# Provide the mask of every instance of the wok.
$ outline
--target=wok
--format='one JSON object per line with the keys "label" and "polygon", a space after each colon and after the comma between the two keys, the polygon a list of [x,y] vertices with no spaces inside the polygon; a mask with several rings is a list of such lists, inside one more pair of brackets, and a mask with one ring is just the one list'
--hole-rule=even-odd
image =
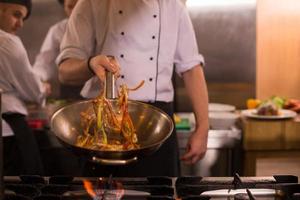
{"label": "wok", "polygon": [[[112,165],[121,165],[130,163],[137,160],[142,156],[148,155],[156,151],[171,134],[174,128],[173,120],[164,112],[154,106],[136,101],[128,101],[128,109],[137,133],[137,135],[140,147],[136,149],[122,151],[100,150],[96,150],[80,147],[75,145],[78,135],[83,133],[80,123],[80,112],[90,110],[92,111],[92,100],[87,100],[74,103],[66,106],[56,111],[51,118],[51,130],[59,140],[67,147],[72,149],[76,153],[86,156],[89,160],[103,164]],[[117,107],[117,100],[110,100],[113,108]],[[112,136],[108,135],[108,139]]]}

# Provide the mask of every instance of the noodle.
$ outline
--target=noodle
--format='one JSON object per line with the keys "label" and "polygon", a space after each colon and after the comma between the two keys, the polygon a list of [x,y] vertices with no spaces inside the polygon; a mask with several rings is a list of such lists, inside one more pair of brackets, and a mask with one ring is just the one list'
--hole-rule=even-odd
{"label": "noodle", "polygon": [[128,110],[128,92],[136,90],[140,88],[144,84],[143,80],[136,88],[130,89],[125,85],[121,85],[118,93],[117,106],[115,107],[112,106],[111,101],[105,98],[104,92],[99,96],[92,101],[93,107],[81,113],[81,125],[83,129],[83,133],[78,136],[76,144],[77,146],[97,150],[120,151],[125,150],[129,150],[139,148],[137,134]]}

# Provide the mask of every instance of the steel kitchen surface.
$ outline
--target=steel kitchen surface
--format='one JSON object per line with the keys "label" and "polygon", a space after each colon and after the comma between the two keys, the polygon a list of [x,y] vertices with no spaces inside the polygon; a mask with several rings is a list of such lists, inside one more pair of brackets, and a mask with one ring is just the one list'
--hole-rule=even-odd
{"label": "steel kitchen surface", "polygon": [[97,200],[104,199],[124,200],[137,199],[183,200],[196,199],[240,199],[241,195],[245,199],[272,199],[277,200],[286,199],[288,200],[299,199],[300,187],[298,183],[298,177],[289,175],[282,175],[266,177],[241,177],[237,174],[233,177],[199,177],[195,176],[174,178],[170,177],[148,177],[126,178],[108,177],[92,178],[61,176],[44,177],[38,176],[32,176],[4,177],[5,189],[5,199],[48,200],[54,200],[58,199],[62,200],[91,199]]}
{"label": "steel kitchen surface", "polygon": [[[205,157],[196,164],[194,165],[187,165],[183,162],[181,162],[181,176],[192,176],[217,177],[232,176],[236,172],[241,173],[241,142],[242,134],[241,130],[236,127],[231,128],[226,130],[214,130],[210,129],[208,133],[208,138],[207,151]],[[182,121],[185,119],[187,119],[189,126],[185,126],[182,130],[183,125],[179,130],[176,123],[177,135],[180,150],[180,154],[183,155],[186,150],[186,146],[189,138],[193,131],[195,126],[195,122],[194,115],[190,113],[177,113],[176,115],[180,117]]]}

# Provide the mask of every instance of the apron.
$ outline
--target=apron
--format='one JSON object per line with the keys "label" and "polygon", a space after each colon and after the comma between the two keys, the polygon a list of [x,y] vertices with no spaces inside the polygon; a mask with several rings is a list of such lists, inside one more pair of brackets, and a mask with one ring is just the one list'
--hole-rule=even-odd
{"label": "apron", "polygon": [[13,131],[15,135],[15,139],[16,147],[18,154],[20,158],[20,162],[17,158],[9,158],[9,160],[13,159],[14,162],[21,164],[21,168],[20,173],[30,175],[43,175],[44,171],[43,170],[43,166],[39,150],[38,145],[30,127],[27,124],[25,115],[17,113],[2,114],[3,119],[7,122]]}

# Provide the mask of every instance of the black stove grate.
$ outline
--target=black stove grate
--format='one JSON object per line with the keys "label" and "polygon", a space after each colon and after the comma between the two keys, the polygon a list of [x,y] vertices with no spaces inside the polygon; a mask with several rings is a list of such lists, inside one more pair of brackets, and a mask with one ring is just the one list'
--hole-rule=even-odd
{"label": "black stove grate", "polygon": [[116,189],[112,183],[121,183],[121,187],[126,191],[140,192],[144,192],[143,194],[135,195],[135,193],[129,194],[125,194],[122,198],[122,200],[149,199],[174,200],[174,188],[172,185],[172,178],[168,177],[158,177],[136,178],[100,178],[78,178],[66,176],[56,176],[50,177],[32,176],[11,177],[5,177],[5,200],[16,199],[45,200],[86,200],[92,199],[86,192],[83,184],[83,180],[87,180],[95,186],[99,186],[102,189]]}
{"label": "black stove grate", "polygon": [[[295,194],[300,192],[300,188],[298,182],[298,177],[286,175],[269,177],[239,177],[239,175],[235,175],[234,177],[181,177],[177,178],[175,185],[176,186],[177,196],[183,200],[195,200],[210,199],[213,195],[207,196],[204,192],[210,191],[223,190],[228,191],[228,194],[224,194],[224,196],[229,194],[230,191],[238,189],[245,189],[249,194],[246,193],[242,195],[241,194],[231,195],[234,196],[230,199],[267,199],[264,197],[258,196],[256,197],[250,193],[248,189],[272,189],[276,191],[274,198],[266,198],[268,199],[273,199],[280,200],[284,199],[288,200],[292,200],[296,198]],[[217,199],[222,199],[219,195]],[[248,196],[246,198],[241,196]],[[228,199],[224,197],[223,199]]]}
{"label": "black stove grate", "polygon": [[[5,192],[5,196],[4,200],[57,200],[94,200],[87,193],[84,187],[83,180],[88,180],[94,186],[100,188],[100,191],[115,191],[121,183],[121,188],[128,192],[122,198],[122,200],[157,200],[173,200],[177,199],[186,200],[227,199],[241,199],[258,200],[262,199],[287,200],[300,200],[300,184],[298,184],[298,177],[292,176],[255,177],[240,177],[237,175],[233,177],[180,177],[176,178],[166,177],[152,177],[130,178],[119,178],[103,177],[99,178],[91,177],[83,178],[85,177],[54,176],[50,177],[34,176],[4,177]],[[233,195],[233,196],[221,198],[215,198],[206,194],[204,192],[221,189],[228,191],[233,191],[239,189],[246,189],[247,193]],[[271,189],[278,192],[278,196],[271,198],[263,198],[251,194],[252,188],[259,189]],[[137,193],[130,193],[140,191]]]}

